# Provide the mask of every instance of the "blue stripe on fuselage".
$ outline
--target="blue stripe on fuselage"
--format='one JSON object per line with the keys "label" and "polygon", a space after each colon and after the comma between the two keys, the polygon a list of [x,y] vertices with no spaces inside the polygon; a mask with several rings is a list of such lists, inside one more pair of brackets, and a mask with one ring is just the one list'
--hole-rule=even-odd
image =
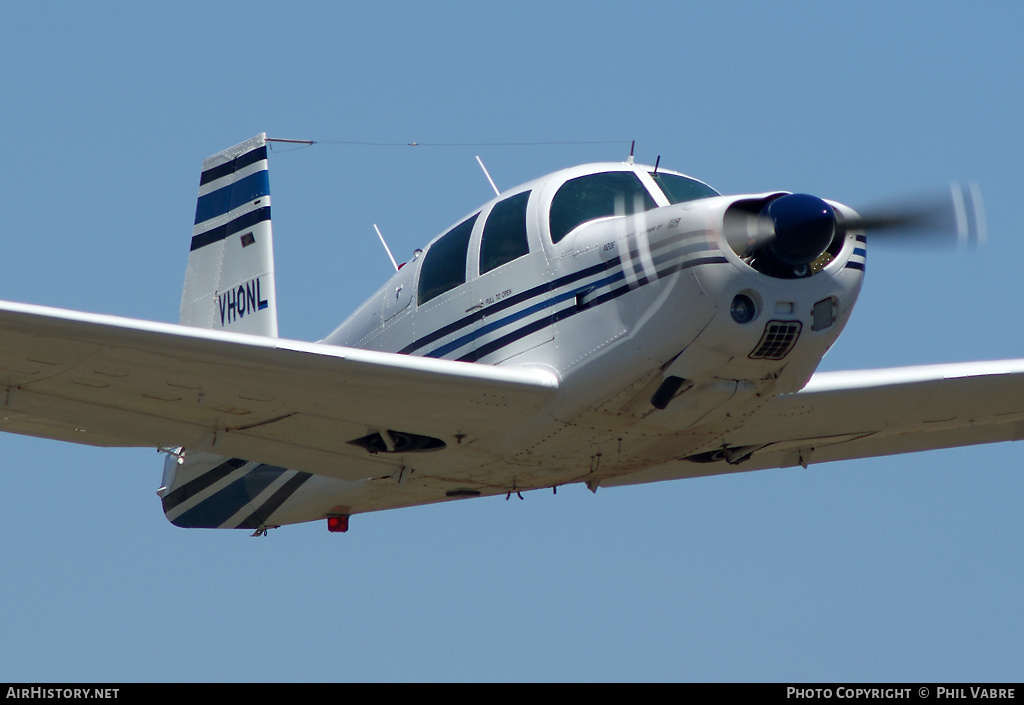
{"label": "blue stripe on fuselage", "polygon": [[541,284],[507,298],[502,301],[440,328],[431,333],[416,340],[399,351],[400,354],[411,354],[416,350],[422,348],[487,316],[492,315],[559,288],[593,275],[613,268],[620,264],[620,259],[616,257],[606,262],[560,277],[554,281]]}
{"label": "blue stripe on fuselage", "polygon": [[[625,278],[625,271],[620,265],[613,273],[597,281],[570,289],[486,325],[476,331],[472,331],[448,343],[423,354],[427,357],[439,358],[449,354],[479,337],[515,323],[538,312],[553,308],[565,301],[575,298],[578,294],[614,284]],[[462,355],[458,359],[462,361],[475,361],[550,324],[615,299],[637,287],[651,282],[643,277],[635,285],[620,287],[593,297],[586,305],[560,311],[528,323],[496,340],[487,343]],[[671,274],[697,265],[729,262],[712,246],[699,245],[691,248],[690,253],[705,252],[712,256],[683,260],[657,270],[655,279],[660,279]],[[407,352],[440,338],[441,330],[448,334],[495,313],[498,305],[446,326],[405,348],[402,352]],[[588,276],[620,264],[619,258],[560,278],[554,284],[568,285],[584,279],[583,272]],[[523,293],[529,296],[525,300],[548,293],[557,286],[540,286]],[[671,257],[657,257],[658,261],[676,258],[678,254]],[[524,299],[520,298],[516,303],[521,303]]]}
{"label": "blue stripe on fuselage", "polygon": [[621,270],[599,281],[564,292],[549,299],[530,306],[508,316],[485,325],[478,330],[463,336],[447,344],[428,352],[424,356],[439,358],[461,347],[477,337],[484,335],[511,324],[521,319],[557,305],[569,299],[573,299],[580,293],[608,285],[623,278],[625,273]]}

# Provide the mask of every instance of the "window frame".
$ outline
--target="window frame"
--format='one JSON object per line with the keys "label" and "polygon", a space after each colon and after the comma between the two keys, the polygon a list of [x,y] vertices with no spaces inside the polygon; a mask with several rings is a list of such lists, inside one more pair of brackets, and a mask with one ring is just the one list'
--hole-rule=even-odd
{"label": "window frame", "polygon": [[[417,306],[423,305],[467,283],[468,279],[468,261],[471,238],[480,213],[479,211],[451,228],[431,243],[423,256],[417,275]],[[462,265],[460,278],[455,261],[461,259]],[[451,267],[447,271],[445,265]]]}
{"label": "window frame", "polygon": [[[531,190],[526,190],[507,197],[494,203],[482,227],[477,260],[479,276],[487,273],[529,254],[530,250],[528,226],[528,212]],[[517,248],[511,256],[500,252],[488,253],[488,244],[500,246],[511,242]],[[495,223],[496,211],[503,220],[509,216],[517,219],[511,226],[515,230],[513,239],[507,237],[510,229],[507,221]],[[515,209],[506,214],[498,209],[506,206]],[[490,261],[485,264],[485,256],[490,256]],[[518,218],[521,214],[521,233],[519,229],[520,223]]]}
{"label": "window frame", "polygon": [[[700,199],[720,196],[721,194],[711,187],[704,183],[696,179],[680,174],[662,171],[664,172],[648,172],[654,184],[662,193],[669,204],[674,205]],[[706,190],[707,192],[696,196],[678,199],[678,192],[668,189],[663,181],[662,177],[677,179],[685,182],[699,191]]]}

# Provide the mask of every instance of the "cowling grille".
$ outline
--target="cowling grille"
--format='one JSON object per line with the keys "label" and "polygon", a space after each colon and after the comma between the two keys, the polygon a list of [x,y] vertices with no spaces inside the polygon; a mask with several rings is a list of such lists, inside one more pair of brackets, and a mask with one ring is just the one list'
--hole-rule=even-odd
{"label": "cowling grille", "polygon": [[829,297],[816,303],[812,310],[812,315],[813,321],[812,326],[812,330],[817,331],[823,330],[833,326],[835,319],[835,309],[836,305],[834,297]]}
{"label": "cowling grille", "polygon": [[802,327],[801,322],[789,321],[768,321],[761,339],[758,344],[748,357],[754,359],[781,360],[790,352],[796,343]]}

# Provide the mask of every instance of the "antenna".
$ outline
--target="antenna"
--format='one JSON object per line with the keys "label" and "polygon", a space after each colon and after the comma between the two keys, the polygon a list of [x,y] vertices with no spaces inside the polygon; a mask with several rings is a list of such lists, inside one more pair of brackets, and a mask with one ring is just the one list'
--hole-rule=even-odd
{"label": "antenna", "polygon": [[374,228],[392,263],[394,267],[396,272],[399,270],[397,263],[391,252],[391,251],[382,235],[380,230],[376,224],[374,224]]}
{"label": "antenna", "polygon": [[660,162],[660,155],[658,155],[656,161],[654,168],[653,174],[657,174],[658,169]]}
{"label": "antenna", "polygon": [[284,143],[301,144],[312,145],[316,143],[314,140],[287,139],[281,138],[270,138],[268,137],[264,139],[267,142],[277,142]]}
{"label": "antenna", "polygon": [[634,162],[634,157],[635,139],[631,143],[630,153],[628,159],[626,163],[632,165]]}
{"label": "antenna", "polygon": [[490,184],[496,195],[500,195],[500,192],[487,170],[479,156],[475,156],[476,160],[483,171],[487,179]]}

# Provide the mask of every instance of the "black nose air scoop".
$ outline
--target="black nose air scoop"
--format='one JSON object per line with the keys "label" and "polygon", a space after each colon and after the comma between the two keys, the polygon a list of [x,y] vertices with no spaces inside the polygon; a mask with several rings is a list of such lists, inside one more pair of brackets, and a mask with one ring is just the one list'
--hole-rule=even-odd
{"label": "black nose air scoop", "polygon": [[771,220],[774,236],[767,242],[767,248],[775,259],[782,264],[795,267],[811,264],[827,250],[836,232],[836,218],[834,210],[823,199],[807,194],[788,194],[771,201],[761,212],[761,217]]}

